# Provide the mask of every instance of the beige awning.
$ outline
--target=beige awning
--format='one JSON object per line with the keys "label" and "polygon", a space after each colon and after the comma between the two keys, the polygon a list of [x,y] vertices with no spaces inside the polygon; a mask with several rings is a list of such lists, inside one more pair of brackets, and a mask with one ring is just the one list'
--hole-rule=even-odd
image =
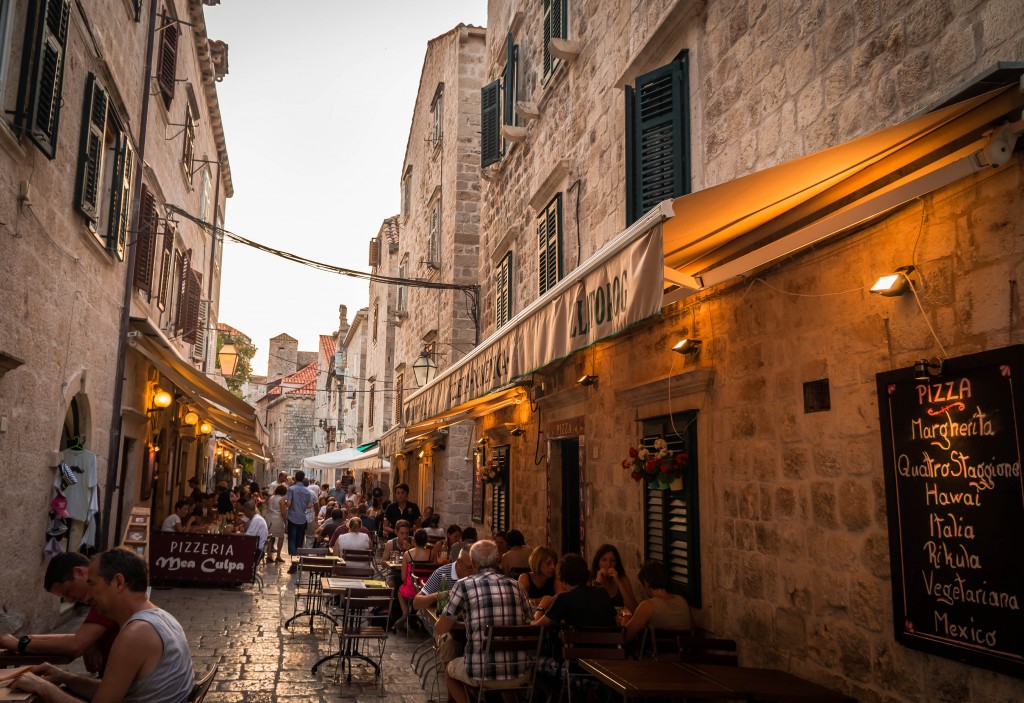
{"label": "beige awning", "polygon": [[145,320],[132,319],[134,334],[129,337],[129,346],[147,359],[186,396],[195,410],[233,443],[249,454],[265,460],[269,455],[267,434],[259,420],[253,407],[213,381],[179,357],[162,336]]}
{"label": "beige awning", "polygon": [[993,142],[985,132],[1002,119],[1019,120],[1024,98],[1017,86],[1008,86],[905,121],[892,127],[769,169],[675,199],[672,204],[675,216],[663,223],[666,282],[694,289],[709,287],[744,273],[872,218],[892,208],[974,172],[993,168]]}
{"label": "beige awning", "polygon": [[521,385],[515,384],[498,390],[486,395],[461,404],[421,422],[405,427],[404,435],[408,438],[407,443],[417,436],[435,431],[453,424],[483,416],[509,405],[524,402],[528,399],[527,392]]}

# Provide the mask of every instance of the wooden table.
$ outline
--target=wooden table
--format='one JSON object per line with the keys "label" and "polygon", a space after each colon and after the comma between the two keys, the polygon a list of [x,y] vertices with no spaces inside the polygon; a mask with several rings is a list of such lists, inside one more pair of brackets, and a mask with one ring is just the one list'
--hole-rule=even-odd
{"label": "wooden table", "polygon": [[[359,579],[355,578],[322,576],[320,580],[323,593],[327,596],[341,595],[346,593],[351,588],[368,588],[386,590],[391,590],[384,582],[372,579]],[[357,651],[341,651],[339,648],[339,652],[330,654],[318,660],[311,668],[311,673],[315,675],[320,665],[332,659],[357,658],[364,660],[378,671],[378,665],[371,658]]]}
{"label": "wooden table", "polygon": [[780,703],[851,703],[855,699],[783,671],[770,669],[646,661],[612,661],[581,659],[579,665],[625,699],[651,697],[691,697],[713,699],[753,698]]}
{"label": "wooden table", "polygon": [[48,663],[59,665],[70,663],[74,658],[65,655],[49,654],[21,654],[6,650],[0,650],[0,668],[10,668]]}

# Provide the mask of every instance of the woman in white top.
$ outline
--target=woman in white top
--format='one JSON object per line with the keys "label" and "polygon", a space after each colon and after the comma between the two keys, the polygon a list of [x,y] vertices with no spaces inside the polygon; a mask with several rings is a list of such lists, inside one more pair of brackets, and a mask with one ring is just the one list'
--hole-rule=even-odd
{"label": "woman in white top", "polygon": [[359,550],[367,550],[371,549],[371,543],[369,535],[362,532],[362,525],[361,520],[357,517],[353,517],[347,522],[348,532],[341,534],[334,543],[333,550],[334,554],[340,556],[344,550],[358,549]]}
{"label": "woman in white top", "polygon": [[626,641],[633,640],[645,627],[657,628],[692,629],[693,625],[690,607],[685,599],[667,591],[670,581],[669,571],[659,562],[653,561],[642,565],[638,575],[638,580],[648,593],[650,597],[639,603],[631,616],[624,618],[622,625],[626,627]]}
{"label": "woman in white top", "polygon": [[278,484],[267,504],[264,515],[267,522],[270,542],[266,549],[266,558],[268,563],[272,561],[283,562],[281,552],[286,539],[286,524],[289,502],[286,497],[288,487],[284,484]]}

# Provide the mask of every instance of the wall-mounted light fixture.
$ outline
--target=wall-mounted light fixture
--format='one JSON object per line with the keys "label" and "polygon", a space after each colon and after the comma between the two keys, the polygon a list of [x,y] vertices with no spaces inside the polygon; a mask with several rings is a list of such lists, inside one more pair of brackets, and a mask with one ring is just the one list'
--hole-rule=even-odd
{"label": "wall-mounted light fixture", "polygon": [[596,384],[598,380],[598,376],[594,375],[586,374],[577,379],[577,385],[587,387]]}
{"label": "wall-mounted light fixture", "polygon": [[199,415],[194,411],[188,410],[190,411],[186,412],[182,419],[183,424],[187,426],[194,426],[198,424],[199,420]]}
{"label": "wall-mounted light fixture", "polygon": [[519,426],[514,426],[508,431],[511,436],[517,437],[521,436],[525,433],[525,429]]}
{"label": "wall-mounted light fixture", "polygon": [[442,442],[437,442],[432,444],[434,452],[435,451],[443,451],[446,449],[446,445]]}
{"label": "wall-mounted light fixture", "polygon": [[913,266],[898,267],[891,273],[880,277],[869,290],[871,293],[886,297],[895,297],[903,295],[910,286],[909,274],[915,270]]}
{"label": "wall-mounted light fixture", "polygon": [[173,401],[173,396],[168,392],[157,387],[154,392],[151,402],[151,407],[147,412],[153,412],[162,410],[170,406]]}
{"label": "wall-mounted light fixture", "polygon": [[697,353],[702,345],[702,341],[694,338],[683,338],[672,347],[672,351],[673,351],[682,355],[688,355]]}
{"label": "wall-mounted light fixture", "polygon": [[928,380],[934,377],[941,375],[942,371],[942,362],[936,358],[929,359],[931,360],[921,359],[917,360],[914,365],[914,380]]}
{"label": "wall-mounted light fixture", "polygon": [[488,443],[488,439],[486,436],[482,437],[477,441],[477,445],[482,447],[486,445]]}
{"label": "wall-mounted light fixture", "polygon": [[234,377],[239,356],[236,346],[230,342],[223,345],[218,353],[218,360],[222,375],[226,377]]}
{"label": "wall-mounted light fixture", "polygon": [[204,436],[208,435],[212,432],[213,428],[211,423],[207,421],[204,421],[199,424],[197,428],[198,434]]}

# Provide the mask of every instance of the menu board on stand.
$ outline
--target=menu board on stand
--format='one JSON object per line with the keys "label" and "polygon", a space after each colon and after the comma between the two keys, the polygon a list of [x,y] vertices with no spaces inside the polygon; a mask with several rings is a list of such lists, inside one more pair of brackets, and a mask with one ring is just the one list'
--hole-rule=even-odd
{"label": "menu board on stand", "polygon": [[137,506],[132,508],[124,534],[121,546],[135,552],[148,562],[149,550],[150,516],[150,508]]}
{"label": "menu board on stand", "polygon": [[1024,564],[1017,541],[1024,532],[1024,479],[1021,474],[1022,426],[1024,419],[1024,346],[1019,345],[946,360],[926,379],[916,379],[913,368],[877,374],[889,530],[895,639],[905,646],[1024,678]]}

